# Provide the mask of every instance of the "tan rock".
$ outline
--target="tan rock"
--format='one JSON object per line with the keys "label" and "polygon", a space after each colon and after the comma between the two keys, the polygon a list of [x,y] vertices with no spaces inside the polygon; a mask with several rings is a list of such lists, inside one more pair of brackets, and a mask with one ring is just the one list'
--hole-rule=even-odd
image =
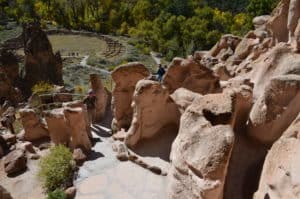
{"label": "tan rock", "polygon": [[264,198],[279,199],[284,198],[295,199],[300,197],[300,185],[299,178],[300,174],[299,170],[300,158],[299,160],[300,154],[299,155],[300,147],[300,138],[299,134],[300,124],[300,114],[297,118],[284,133],[282,137],[273,145],[266,158],[263,168],[260,181],[258,191],[254,194],[254,199],[266,199]]}
{"label": "tan rock", "polygon": [[100,122],[103,118],[105,116],[107,105],[110,103],[108,102],[109,98],[107,92],[102,83],[101,80],[100,76],[96,74],[91,74],[90,77],[91,87],[93,91],[95,94],[96,99],[95,104],[95,114],[93,120],[93,122]]}
{"label": "tan rock", "polygon": [[70,187],[66,189],[65,192],[65,193],[67,197],[67,199],[74,199],[76,195],[76,191],[77,191],[75,187]]}
{"label": "tan rock", "polygon": [[253,24],[256,30],[257,29],[266,29],[266,25],[269,20],[270,20],[271,16],[269,15],[261,15],[263,16],[258,16],[254,18],[253,19]]}
{"label": "tan rock", "polygon": [[74,149],[73,154],[73,158],[78,166],[80,166],[86,161],[87,157],[84,153],[80,148],[76,148],[78,149]]}
{"label": "tan rock", "polygon": [[24,128],[25,134],[24,136],[25,140],[32,141],[37,140],[41,138],[48,137],[49,135],[49,133],[46,125],[33,109],[20,109],[19,112],[21,117],[21,121]]}
{"label": "tan rock", "polygon": [[251,112],[250,117],[250,122],[248,126],[248,134],[263,143],[270,144],[277,140],[288,127],[295,118],[300,111],[300,106],[299,102],[300,98],[300,75],[284,75],[282,76],[278,76],[272,79],[269,86],[265,89],[265,93],[259,97],[254,106]]}
{"label": "tan rock", "polygon": [[7,155],[4,160],[4,167],[5,171],[8,175],[15,174],[22,171],[26,169],[26,163],[27,161],[25,153],[23,150],[14,150]]}
{"label": "tan rock", "polygon": [[295,38],[295,33],[294,35],[297,25],[298,25],[298,21],[300,17],[300,1],[298,0],[290,0],[289,6],[288,17],[287,27],[289,31],[289,41],[292,42]]}
{"label": "tan rock", "polygon": [[89,152],[91,149],[91,143],[89,139],[88,134],[86,127],[86,123],[84,110],[83,109],[78,107],[79,108],[65,108],[64,110],[64,114],[67,121],[67,123],[71,130],[70,133],[72,138],[70,144],[72,149],[73,148],[80,148],[84,150],[85,152]]}
{"label": "tan rock", "polygon": [[67,121],[64,114],[64,108],[60,108],[58,109],[54,109],[50,111],[45,113],[45,117],[48,127],[50,137],[52,142],[57,145],[62,144],[68,146],[70,142],[71,133],[71,129],[69,125],[68,126]]}
{"label": "tan rock", "polygon": [[295,50],[298,52],[300,52],[300,20],[299,18],[298,24],[295,31]]}
{"label": "tan rock", "polygon": [[131,106],[133,95],[135,88],[136,84],[139,80],[144,79],[150,75],[150,73],[144,65],[135,62],[123,65],[115,69],[112,73],[112,78],[115,84],[112,94],[112,102],[114,118],[112,126],[113,126],[113,130],[121,130],[121,128],[128,129],[131,123],[133,114],[133,110]]}
{"label": "tan rock", "polygon": [[237,46],[241,40],[239,37],[232,35],[224,35],[216,45],[211,49],[209,53],[211,56],[216,57],[221,60],[225,62],[228,58],[229,57],[233,55]]}
{"label": "tan rock", "polygon": [[184,88],[179,88],[170,96],[178,107],[182,115],[186,109],[192,104],[195,99],[201,97],[202,95],[195,93]]}
{"label": "tan rock", "polygon": [[13,199],[11,195],[4,187],[0,185],[0,195],[1,199]]}
{"label": "tan rock", "polygon": [[164,127],[169,125],[173,125],[178,126],[179,122],[180,114],[178,109],[176,105],[173,101],[169,96],[168,90],[158,82],[153,81],[149,80],[142,80],[137,83],[135,93],[134,91],[133,104],[134,113],[131,126],[127,133],[125,144],[132,147],[136,145],[139,140],[154,137]]}
{"label": "tan rock", "polygon": [[171,156],[172,167],[169,173],[169,179],[168,196],[173,199],[188,198],[192,199],[194,198],[219,199],[223,198],[223,190],[227,173],[228,164],[230,159],[234,141],[234,130],[246,125],[247,115],[247,111],[249,112],[251,105],[251,89],[240,87],[242,88],[227,89],[221,94],[211,94],[195,99],[191,106],[190,105],[181,117],[179,133],[172,146]]}
{"label": "tan rock", "polygon": [[170,93],[173,93],[178,88],[182,87],[197,93],[204,94],[218,92],[219,90],[219,79],[213,73],[213,71],[203,66],[191,59],[174,58],[172,62],[169,66],[165,76],[163,80],[163,84],[169,89]]}

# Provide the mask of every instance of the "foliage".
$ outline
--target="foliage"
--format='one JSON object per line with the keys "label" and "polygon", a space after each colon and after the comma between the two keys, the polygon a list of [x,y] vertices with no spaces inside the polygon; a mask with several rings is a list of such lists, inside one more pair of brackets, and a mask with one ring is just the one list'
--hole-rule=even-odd
{"label": "foliage", "polygon": [[176,56],[185,56],[192,53],[196,50],[206,50],[212,47],[222,34],[231,33],[239,35],[243,35],[252,28],[252,18],[257,15],[265,14],[269,14],[279,0],[228,0],[224,1],[216,0],[133,0],[129,1],[125,0],[114,1],[110,0],[15,0],[17,6],[13,7],[4,3],[0,4],[0,10],[4,10],[6,14],[13,17],[21,22],[39,19],[43,22],[47,21],[62,27],[76,29],[84,29],[108,34],[129,35],[137,40],[136,45],[142,52],[149,53],[151,50],[160,52],[169,58]]}
{"label": "foliage", "polygon": [[50,153],[46,156],[42,158],[39,165],[40,169],[38,174],[40,178],[42,181],[44,187],[47,191],[51,191],[55,190],[59,188],[63,188],[72,178],[73,173],[74,169],[74,165],[72,162],[72,154],[70,150],[64,146],[63,145],[59,145],[54,147],[50,149]]}
{"label": "foliage", "polygon": [[42,82],[44,81],[40,82],[39,82],[33,86],[31,90],[32,90],[32,93],[37,94],[43,94],[52,92],[54,89],[54,85],[50,83],[46,82]]}
{"label": "foliage", "polygon": [[67,199],[67,197],[65,193],[60,189],[56,189],[55,191],[51,192],[48,193],[47,199]]}

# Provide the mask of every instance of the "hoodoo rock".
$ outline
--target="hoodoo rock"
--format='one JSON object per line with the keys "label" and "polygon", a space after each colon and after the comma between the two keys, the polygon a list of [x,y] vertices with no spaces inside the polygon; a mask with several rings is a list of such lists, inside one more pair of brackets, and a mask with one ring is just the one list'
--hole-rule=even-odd
{"label": "hoodoo rock", "polygon": [[77,148],[81,148],[84,152],[89,152],[91,149],[91,143],[88,134],[87,130],[84,110],[82,108],[78,107],[79,108],[65,108],[64,110],[64,114],[66,118],[68,126],[69,126],[71,130],[70,133],[72,138],[70,144],[73,149]]}
{"label": "hoodoo rock", "polygon": [[[186,198],[191,198],[219,199],[223,198],[223,190],[227,173],[228,164],[230,159],[234,141],[234,129],[246,123],[244,112],[248,110],[239,110],[244,107],[240,104],[251,104],[251,89],[241,87],[240,89],[226,90],[221,94],[211,94],[195,99],[191,106],[190,105],[181,117],[179,133],[172,146],[171,157],[172,167],[169,176],[169,185],[168,192],[169,198],[175,199]],[[240,121],[236,118],[243,118]]]}
{"label": "hoodoo rock", "polygon": [[99,122],[104,118],[106,111],[107,105],[108,107],[109,101],[108,103],[109,97],[107,91],[102,84],[100,76],[96,74],[91,74],[90,77],[91,87],[95,95],[96,100],[95,103],[95,110],[93,115],[92,113],[92,121],[95,122]]}
{"label": "hoodoo rock", "polygon": [[42,30],[38,24],[32,23],[24,26],[23,31],[24,40],[25,64],[25,74],[24,78],[28,91],[26,92],[30,92],[30,89],[37,83],[42,81],[49,82],[56,85],[63,85],[62,72],[62,60],[59,52],[55,54],[53,53],[51,44],[48,39],[46,33]]}
{"label": "hoodoo rock", "polygon": [[133,110],[131,106],[133,95],[135,89],[136,83],[140,80],[147,78],[150,74],[147,68],[143,65],[135,62],[123,65],[115,69],[112,73],[112,78],[115,84],[112,94],[112,102],[114,118],[112,123],[112,127],[115,132],[123,128],[128,129],[131,123],[133,114]]}
{"label": "hoodoo rock", "polygon": [[219,82],[219,78],[213,74],[213,71],[203,66],[191,59],[174,58],[172,62],[169,66],[165,76],[163,80],[163,84],[169,89],[170,93],[172,93],[177,89],[182,87],[197,93],[204,94],[213,93],[218,92],[220,87]]}
{"label": "hoodoo rock", "polygon": [[158,82],[153,81],[149,80],[142,80],[137,83],[133,98],[133,107],[134,111],[132,123],[127,133],[127,138],[126,136],[125,142],[127,145],[132,147],[136,145],[139,140],[153,137],[160,132],[161,129],[169,125],[173,125],[178,126],[179,122],[180,114],[178,109],[174,101],[170,98],[168,90]]}
{"label": "hoodoo rock", "polygon": [[64,113],[64,109],[62,108],[58,109],[54,109],[49,112],[47,112],[45,113],[45,117],[47,124],[51,141],[56,145],[61,144],[68,146],[71,140],[70,139],[71,135],[70,137],[71,130],[67,123]]}
{"label": "hoodoo rock", "polygon": [[24,136],[25,140],[32,141],[47,137],[49,136],[49,134],[47,126],[40,116],[32,109],[21,109],[19,112],[21,117],[21,121],[24,128]]}
{"label": "hoodoo rock", "polygon": [[267,156],[264,164],[259,186],[258,190],[255,194],[254,199],[263,199],[267,198],[274,199],[284,198],[295,199],[300,197],[300,184],[299,179],[300,173],[299,169],[300,165],[300,137],[299,133],[300,125],[300,114],[296,119],[284,133],[282,137],[273,145]]}

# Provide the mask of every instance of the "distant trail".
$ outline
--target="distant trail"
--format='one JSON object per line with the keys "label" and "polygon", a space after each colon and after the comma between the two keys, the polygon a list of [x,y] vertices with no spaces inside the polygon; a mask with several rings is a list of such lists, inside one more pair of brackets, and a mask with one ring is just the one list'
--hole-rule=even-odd
{"label": "distant trail", "polygon": [[161,64],[161,59],[156,56],[154,52],[150,52],[151,57],[153,58],[156,63],[157,64]]}
{"label": "distant trail", "polygon": [[87,56],[83,56],[85,57],[81,60],[80,65],[81,66],[94,70],[101,72],[101,74],[106,75],[104,76],[108,76],[112,73],[104,69],[102,69],[95,67],[92,66],[87,64],[87,61],[89,57],[89,55],[85,55]]}

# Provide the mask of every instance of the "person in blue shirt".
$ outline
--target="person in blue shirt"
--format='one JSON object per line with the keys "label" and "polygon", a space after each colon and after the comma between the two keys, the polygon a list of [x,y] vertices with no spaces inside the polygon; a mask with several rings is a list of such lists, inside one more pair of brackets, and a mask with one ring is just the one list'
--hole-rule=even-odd
{"label": "person in blue shirt", "polygon": [[157,72],[158,78],[157,78],[159,82],[161,82],[165,73],[166,73],[165,69],[163,68],[161,64],[159,64],[159,68]]}

